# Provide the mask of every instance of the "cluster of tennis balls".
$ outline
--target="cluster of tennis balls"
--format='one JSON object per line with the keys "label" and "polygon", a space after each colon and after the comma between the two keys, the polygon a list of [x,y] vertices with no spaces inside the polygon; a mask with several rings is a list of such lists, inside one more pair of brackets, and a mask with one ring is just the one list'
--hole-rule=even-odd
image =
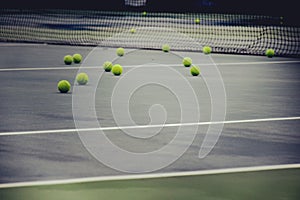
{"label": "cluster of tennis balls", "polygon": [[[182,61],[182,64],[186,67],[191,67],[190,70],[191,75],[194,76],[198,76],[200,73],[200,68],[194,65],[192,65],[192,59],[189,57],[184,57]],[[207,55],[211,53],[212,51],[211,47],[207,46],[204,46],[202,50],[203,53]],[[162,47],[162,51],[167,53],[168,52],[170,51],[170,46],[168,44],[164,44]]]}
{"label": "cluster of tennis balls", "polygon": [[123,70],[122,66],[119,64],[117,64],[113,65],[112,62],[108,61],[106,61],[105,63],[104,61],[103,67],[106,72],[111,72],[116,76],[120,76],[122,74]]}
{"label": "cluster of tennis balls", "polygon": [[81,54],[76,53],[76,55],[75,53],[72,57],[72,55],[68,55],[64,56],[64,63],[67,65],[71,65],[73,63],[77,64],[81,63],[82,59],[82,58]]}
{"label": "cluster of tennis balls", "polygon": [[[113,66],[113,63],[109,61],[107,61],[103,63],[103,67],[106,73],[107,72],[111,72],[116,76],[120,76],[122,74],[123,70],[122,66],[119,64],[114,64]],[[121,48],[117,48],[116,53],[117,55],[121,57],[124,56],[125,52],[124,48],[120,47]]]}
{"label": "cluster of tennis balls", "polygon": [[[122,74],[123,70],[122,66],[118,64],[113,65],[111,62],[108,61],[103,64],[103,67],[106,72],[110,72],[111,71],[115,76],[119,76]],[[67,65],[69,65],[73,63],[80,63],[82,60],[82,56],[79,54],[74,54],[73,56],[69,55],[66,55],[64,58],[64,63]],[[60,80],[57,85],[58,91],[62,93],[66,93],[71,90],[71,85],[69,81],[65,80]],[[76,75],[76,80],[79,85],[85,85],[88,83],[89,79],[88,75],[85,73],[80,73]],[[122,48],[118,48],[116,52],[118,56],[123,56],[125,53],[124,49]]]}
{"label": "cluster of tennis balls", "polygon": [[[77,64],[81,63],[82,59],[82,55],[77,53],[73,55],[74,56],[68,55],[64,56],[64,62],[66,65],[70,65],[73,63]],[[70,91],[71,87],[71,85],[69,81],[67,80],[60,80],[57,85],[58,91],[62,93],[66,93]],[[78,74],[77,73],[76,80],[79,85],[85,85],[88,83],[89,79],[88,75],[86,73],[83,72]]]}
{"label": "cluster of tennis balls", "polygon": [[[65,80],[60,80],[57,85],[57,87],[59,91],[59,92],[63,93],[67,93],[71,89],[71,85],[69,81]],[[78,74],[77,73],[76,80],[79,85],[86,85],[89,80],[89,78],[87,74],[83,72]]]}
{"label": "cluster of tennis balls", "polygon": [[192,76],[198,76],[200,73],[200,68],[194,65],[192,65],[192,59],[189,57],[184,57],[182,61],[182,64],[186,67],[188,67],[193,66],[190,68],[190,72]]}
{"label": "cluster of tennis balls", "polygon": [[[122,74],[123,70],[122,66],[119,64],[114,64],[109,61],[107,61],[103,63],[103,67],[106,73],[107,72],[112,72],[115,76],[119,76]],[[182,64],[186,67],[191,67],[190,72],[192,76],[198,76],[200,73],[200,68],[192,64],[192,59],[189,57],[184,57],[182,61]],[[81,62],[82,61],[82,57],[81,55],[77,53],[72,56],[67,54],[64,58],[64,62],[67,66],[68,65],[72,64],[73,62],[77,64]],[[71,89],[71,85],[69,81],[65,80],[60,80],[62,81],[59,81],[57,86],[59,91],[62,93],[66,93]],[[79,85],[86,85],[89,79],[88,75],[85,73],[80,73],[76,75],[76,80]],[[266,56],[271,58],[275,55],[275,51],[272,49],[268,49],[264,52]],[[212,51],[211,47],[207,46],[204,46],[202,50],[203,53],[207,55],[211,53]],[[124,56],[125,52],[124,48],[120,47],[121,48],[117,48],[116,53],[120,57]],[[167,44],[163,44],[165,45],[162,45],[162,51],[166,53],[170,51],[171,47]],[[136,31],[132,28],[131,32],[133,33]]]}

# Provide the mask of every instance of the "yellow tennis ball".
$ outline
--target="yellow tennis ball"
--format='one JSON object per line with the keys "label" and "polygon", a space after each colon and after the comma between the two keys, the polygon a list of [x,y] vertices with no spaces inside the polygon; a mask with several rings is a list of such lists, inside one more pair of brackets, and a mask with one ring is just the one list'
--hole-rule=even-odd
{"label": "yellow tennis ball", "polygon": [[89,79],[88,75],[85,73],[80,73],[76,76],[76,80],[79,85],[86,85]]}
{"label": "yellow tennis ball", "polygon": [[73,55],[73,59],[74,63],[78,64],[79,63],[82,61],[82,57],[81,54],[76,53],[76,54]]}
{"label": "yellow tennis ball", "polygon": [[134,34],[136,31],[136,29],[132,28],[130,31],[130,33]]}
{"label": "yellow tennis ball", "polygon": [[200,70],[199,67],[195,66],[192,66],[190,70],[191,75],[194,76],[198,76],[200,74]]}
{"label": "yellow tennis ball", "polygon": [[112,62],[108,61],[106,61],[105,63],[104,61],[103,67],[106,72],[110,72],[113,66]]}
{"label": "yellow tennis ball", "polygon": [[68,55],[64,56],[64,63],[67,65],[71,65],[73,61],[73,57],[71,55]]}
{"label": "yellow tennis ball", "polygon": [[62,93],[66,93],[70,90],[71,86],[71,84],[66,80],[60,80],[57,85],[58,90]]}
{"label": "yellow tennis ball", "polygon": [[185,67],[190,67],[192,64],[192,59],[188,57],[183,58],[183,61],[182,62]]}
{"label": "yellow tennis ball", "polygon": [[112,70],[111,70],[114,75],[116,76],[120,76],[122,74],[123,70],[122,66],[118,64],[114,64],[116,65],[113,65]]}
{"label": "yellow tennis ball", "polygon": [[170,50],[170,46],[168,44],[164,44],[162,47],[162,51],[165,52],[169,52]]}
{"label": "yellow tennis ball", "polygon": [[121,47],[116,50],[117,55],[121,57],[122,56],[125,54],[124,48],[121,48]]}
{"label": "yellow tennis ball", "polygon": [[274,56],[275,55],[275,51],[272,49],[267,49],[265,53],[266,56],[270,58]]}
{"label": "yellow tennis ball", "polygon": [[204,46],[203,49],[202,49],[204,54],[209,54],[213,51],[212,50],[210,46]]}

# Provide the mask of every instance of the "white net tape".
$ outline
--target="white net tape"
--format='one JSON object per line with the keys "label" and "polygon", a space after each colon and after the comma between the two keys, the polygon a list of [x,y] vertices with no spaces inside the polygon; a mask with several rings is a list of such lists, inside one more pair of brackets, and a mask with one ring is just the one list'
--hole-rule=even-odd
{"label": "white net tape", "polygon": [[137,7],[144,6],[146,5],[146,0],[125,0],[125,5]]}

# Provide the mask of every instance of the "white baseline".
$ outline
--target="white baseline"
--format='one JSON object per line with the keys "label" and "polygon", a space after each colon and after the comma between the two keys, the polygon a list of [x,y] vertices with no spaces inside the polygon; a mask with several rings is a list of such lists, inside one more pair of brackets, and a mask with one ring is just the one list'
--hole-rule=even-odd
{"label": "white baseline", "polygon": [[210,125],[215,124],[230,124],[249,123],[266,122],[279,121],[283,121],[300,120],[300,116],[295,116],[297,117],[290,117],[270,118],[252,119],[240,120],[218,121],[199,122],[183,123],[164,124],[150,125],[128,126],[105,127],[88,128],[82,129],[65,129],[43,130],[29,131],[7,132],[0,132],[0,136],[24,135],[37,134],[64,133],[73,133],[81,131],[95,131],[99,130],[106,131],[119,130],[132,129],[136,129],[157,128],[171,127],[192,126]]}
{"label": "white baseline", "polygon": [[32,186],[58,185],[63,184],[89,183],[90,182],[111,181],[130,180],[151,179],[179,177],[196,176],[206,175],[223,174],[234,173],[253,172],[266,171],[270,170],[291,169],[300,169],[300,164],[283,164],[281,165],[274,165],[256,166],[250,167],[228,168],[222,169],[204,170],[194,171],[180,172],[160,173],[146,174],[130,175],[108,176],[89,177],[83,178],[68,179],[58,180],[34,181],[28,182],[24,182],[8,183],[0,184],[0,189],[7,188],[25,187]]}

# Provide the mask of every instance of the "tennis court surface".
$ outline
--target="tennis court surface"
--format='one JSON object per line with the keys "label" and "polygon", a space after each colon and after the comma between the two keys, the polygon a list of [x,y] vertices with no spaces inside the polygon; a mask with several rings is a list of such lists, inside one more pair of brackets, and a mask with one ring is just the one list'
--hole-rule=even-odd
{"label": "tennis court surface", "polygon": [[[299,28],[284,26],[280,18],[241,16],[236,22],[234,15],[224,16],[200,15],[201,23],[194,23],[195,16],[170,14],[149,14],[140,16],[136,13],[92,12],[89,19],[80,16],[87,16],[85,11],[75,15],[72,10],[63,14],[59,11],[45,12],[42,18],[35,18],[44,12],[20,12],[3,10],[1,16],[7,23],[7,30],[1,24],[0,63],[0,195],[1,199],[97,199],[101,198],[122,199],[299,199],[299,166],[300,154],[299,125],[300,115],[299,91],[300,85]],[[109,72],[105,72],[102,65],[106,60],[123,66],[123,73],[118,77]],[[183,57],[190,57],[200,70],[200,76],[191,76],[190,67],[182,66]],[[65,65],[62,57],[79,53],[84,57],[80,64]],[[71,83],[71,90],[64,94],[57,90],[57,82],[64,79]],[[77,84],[75,78],[80,71],[89,74],[89,84],[81,86]],[[266,48],[275,48],[276,55],[271,58],[264,55]],[[212,53],[207,55],[200,51],[204,45],[212,46]],[[124,47],[125,55],[121,57],[116,55],[117,47]],[[167,42],[171,48],[170,52],[163,52],[160,47]],[[12,18],[23,19],[13,25]],[[245,28],[235,23],[246,23]],[[135,26],[135,33],[128,31]],[[120,16],[124,21],[118,23]],[[66,27],[68,20],[71,25]],[[62,21],[56,21],[61,16]]]}

